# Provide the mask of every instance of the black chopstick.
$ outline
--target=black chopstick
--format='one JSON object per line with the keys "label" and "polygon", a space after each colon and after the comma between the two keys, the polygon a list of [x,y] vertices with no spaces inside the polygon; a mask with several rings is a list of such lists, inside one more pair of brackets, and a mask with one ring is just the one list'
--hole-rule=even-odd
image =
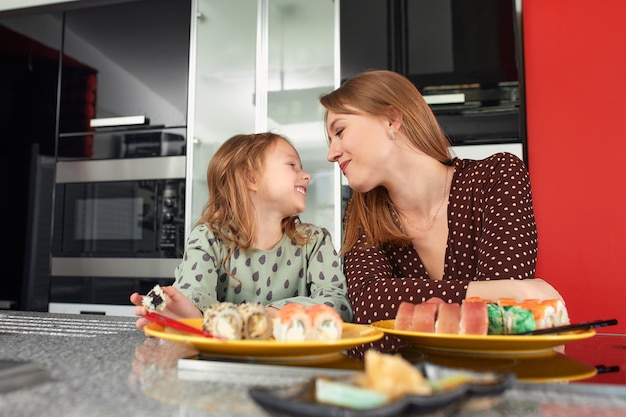
{"label": "black chopstick", "polygon": [[609,326],[617,324],[617,319],[610,319],[608,320],[599,320],[595,321],[583,322],[567,325],[559,326],[531,331],[527,332],[518,333],[515,335],[541,335],[559,333],[570,331],[579,330],[588,330],[594,328]]}

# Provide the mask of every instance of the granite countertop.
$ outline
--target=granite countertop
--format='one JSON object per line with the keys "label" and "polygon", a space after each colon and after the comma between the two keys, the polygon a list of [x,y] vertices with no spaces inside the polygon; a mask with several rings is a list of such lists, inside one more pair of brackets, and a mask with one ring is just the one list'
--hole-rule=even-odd
{"label": "granite countertop", "polygon": [[[0,359],[32,361],[49,372],[49,380],[0,394],[0,417],[71,416],[81,417],[118,416],[154,417],[167,416],[228,416],[265,417],[269,416],[248,397],[247,389],[253,381],[225,382],[213,375],[208,379],[199,374],[192,377],[179,374],[178,359],[196,355],[195,350],[182,345],[147,337],[135,327],[133,318],[123,317],[0,311]],[[519,383],[504,394],[501,402],[488,411],[489,416],[533,416],[576,415],[583,409],[586,415],[626,415],[626,386],[595,384],[541,384]],[[456,414],[465,417],[484,415],[485,411],[468,409]]]}

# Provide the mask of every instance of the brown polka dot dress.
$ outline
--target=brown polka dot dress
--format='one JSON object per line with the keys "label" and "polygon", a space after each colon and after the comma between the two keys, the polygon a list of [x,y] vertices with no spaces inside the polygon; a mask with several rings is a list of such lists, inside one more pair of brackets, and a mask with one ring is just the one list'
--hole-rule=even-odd
{"label": "brown polka dot dress", "polygon": [[[360,242],[344,256],[344,268],[356,323],[367,323],[394,318],[399,304],[403,301],[420,303],[432,297],[438,297],[448,302],[459,302],[464,299],[469,281],[477,280],[534,278],[537,252],[537,235],[533,209],[529,175],[524,163],[513,154],[499,153],[482,160],[454,159],[455,173],[452,182],[447,210],[448,218],[448,235],[443,278],[435,280],[430,277],[412,245],[401,247],[377,247],[359,248]],[[385,337],[380,350],[387,351],[396,348],[397,339]]]}

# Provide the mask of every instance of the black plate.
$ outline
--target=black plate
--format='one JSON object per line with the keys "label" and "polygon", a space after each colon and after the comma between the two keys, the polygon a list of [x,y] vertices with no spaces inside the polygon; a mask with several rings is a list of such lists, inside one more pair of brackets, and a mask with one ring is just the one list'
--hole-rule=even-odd
{"label": "black plate", "polygon": [[426,416],[433,415],[440,417],[452,414],[468,401],[475,399],[489,397],[498,397],[515,382],[515,375],[511,373],[500,373],[476,372],[443,367],[433,364],[425,363],[417,366],[422,369],[427,378],[433,380],[443,376],[458,373],[469,374],[472,378],[471,382],[466,383],[453,389],[422,396],[416,395],[410,395],[380,407],[365,410],[348,408],[315,402],[314,379],[307,382],[295,385],[274,388],[268,387],[253,387],[249,389],[249,394],[253,400],[272,416],[279,417],[388,417],[397,416]]}

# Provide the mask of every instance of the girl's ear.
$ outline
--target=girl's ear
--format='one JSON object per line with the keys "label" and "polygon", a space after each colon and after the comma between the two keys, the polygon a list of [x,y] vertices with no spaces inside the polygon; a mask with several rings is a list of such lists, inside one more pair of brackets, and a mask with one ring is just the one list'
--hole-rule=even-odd
{"label": "girl's ear", "polygon": [[255,176],[251,170],[246,170],[245,178],[246,186],[250,191],[257,191],[258,187],[257,182]]}

